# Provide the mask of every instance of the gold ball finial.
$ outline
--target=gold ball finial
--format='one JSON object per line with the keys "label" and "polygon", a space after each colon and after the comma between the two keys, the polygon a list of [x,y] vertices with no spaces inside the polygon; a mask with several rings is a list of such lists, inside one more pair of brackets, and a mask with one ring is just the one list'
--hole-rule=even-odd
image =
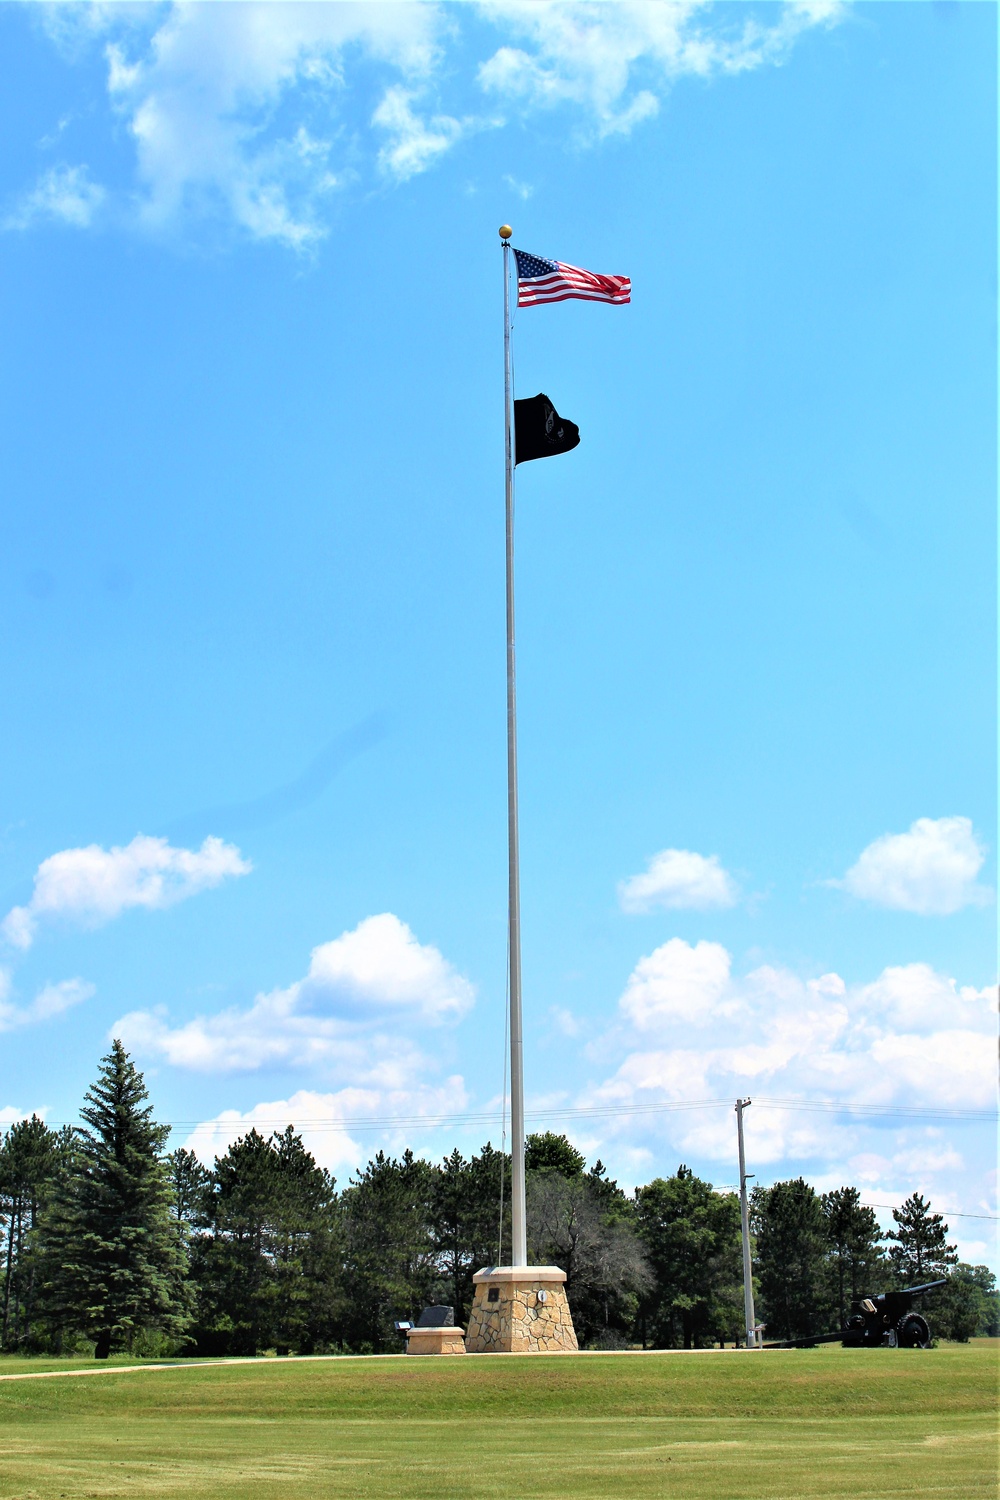
{"label": "gold ball finial", "polygon": [[505,241],[511,238],[513,231],[510,225],[504,224],[499,227],[499,235]]}

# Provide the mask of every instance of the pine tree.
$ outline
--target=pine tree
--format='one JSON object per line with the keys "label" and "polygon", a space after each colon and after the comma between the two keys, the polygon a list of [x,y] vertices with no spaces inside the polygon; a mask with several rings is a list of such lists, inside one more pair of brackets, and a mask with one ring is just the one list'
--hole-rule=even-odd
{"label": "pine tree", "polygon": [[888,1232],[886,1238],[893,1242],[889,1250],[889,1258],[894,1274],[901,1285],[916,1284],[945,1275],[948,1267],[957,1263],[956,1247],[947,1243],[948,1227],[941,1214],[931,1213],[930,1206],[919,1193],[914,1193],[904,1203],[901,1209],[894,1209],[892,1214],[898,1229]]}
{"label": "pine tree", "polygon": [[354,1177],[342,1196],[345,1232],[345,1283],[347,1295],[345,1339],[353,1348],[378,1352],[396,1352],[401,1345],[392,1325],[397,1318],[416,1318],[424,1305],[434,1302],[445,1291],[437,1264],[430,1229],[432,1206],[438,1169],[407,1150],[398,1161],[379,1151],[365,1169]]}
{"label": "pine tree", "polygon": [[2,1325],[0,1339],[4,1348],[17,1347],[29,1339],[35,1298],[36,1262],[32,1254],[32,1244],[42,1207],[66,1158],[68,1145],[67,1135],[50,1130],[36,1115],[14,1123],[7,1132],[0,1147],[0,1242],[3,1254],[2,1287]]}
{"label": "pine tree", "polygon": [[859,1189],[847,1186],[822,1195],[821,1204],[827,1234],[830,1302],[841,1327],[845,1327],[851,1303],[877,1289],[874,1283],[885,1276],[885,1262],[880,1247],[883,1237],[874,1211],[861,1205]]}
{"label": "pine tree", "polygon": [[[436,1263],[442,1277],[441,1296],[454,1307],[456,1323],[466,1323],[474,1292],[473,1274],[486,1266],[504,1263],[501,1242],[509,1244],[510,1205],[510,1162],[488,1144],[468,1161],[457,1148],[443,1160],[430,1186],[429,1225]],[[500,1225],[501,1195],[504,1206],[504,1233]],[[501,1193],[501,1176],[505,1190]]]}
{"label": "pine tree", "polygon": [[95,1340],[95,1358],[104,1359],[116,1348],[131,1348],[136,1336],[143,1331],[179,1336],[187,1323],[183,1254],[171,1213],[171,1188],[167,1166],[160,1153],[169,1129],[154,1123],[144,1082],[119,1040],[115,1039],[80,1113],[87,1125],[77,1131],[70,1166],[40,1224],[40,1250],[47,1319],[57,1332],[82,1334]]}
{"label": "pine tree", "polygon": [[[334,1341],[340,1310],[340,1265],[339,1220],[334,1181],[315,1161],[291,1126],[267,1140],[255,1130],[235,1142],[217,1162],[202,1193],[200,1221],[208,1231],[192,1237],[192,1266],[198,1289],[198,1313],[194,1337],[200,1354],[255,1354],[268,1347],[305,1352]],[[189,1164],[183,1163],[183,1173],[190,1177]]]}
{"label": "pine tree", "polygon": [[826,1251],[826,1228],[819,1197],[811,1186],[801,1178],[774,1184],[770,1189],[756,1188],[752,1196],[753,1222],[757,1245],[756,1268],[758,1273],[768,1336],[782,1339],[806,1336],[823,1330],[823,1287]]}
{"label": "pine tree", "polygon": [[582,1176],[586,1167],[586,1158],[564,1135],[547,1132],[528,1134],[525,1143],[525,1172],[552,1170],[567,1178]]}
{"label": "pine tree", "polygon": [[203,1223],[211,1174],[202,1164],[196,1154],[180,1147],[165,1157],[172,1189],[172,1212],[182,1243],[193,1225]]}

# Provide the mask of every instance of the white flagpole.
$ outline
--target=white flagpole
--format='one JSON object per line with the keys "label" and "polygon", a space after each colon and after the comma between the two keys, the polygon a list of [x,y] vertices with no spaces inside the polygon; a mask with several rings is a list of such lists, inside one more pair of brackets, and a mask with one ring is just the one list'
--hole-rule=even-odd
{"label": "white flagpole", "polygon": [[512,1221],[511,1266],[527,1266],[525,1195],[523,1072],[517,778],[514,582],[514,461],[512,425],[510,287],[509,263],[511,227],[504,224],[499,230],[503,243],[504,310],[505,464],[507,708],[508,824],[509,884],[508,900],[512,1186],[511,1199]]}

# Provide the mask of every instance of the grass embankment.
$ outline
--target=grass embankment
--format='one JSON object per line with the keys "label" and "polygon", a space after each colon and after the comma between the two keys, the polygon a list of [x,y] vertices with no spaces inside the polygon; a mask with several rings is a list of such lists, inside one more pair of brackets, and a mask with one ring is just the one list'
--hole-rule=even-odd
{"label": "grass embankment", "polygon": [[[667,1496],[674,1500],[783,1500],[938,1496],[967,1500],[996,1495],[997,1343],[980,1341],[928,1351],[813,1351],[515,1358],[276,1361],[0,1383],[0,1497],[4,1500],[47,1500],[51,1497],[279,1497],[284,1500],[355,1496],[605,1500]],[[0,1373],[14,1372],[14,1361],[0,1361]]]}

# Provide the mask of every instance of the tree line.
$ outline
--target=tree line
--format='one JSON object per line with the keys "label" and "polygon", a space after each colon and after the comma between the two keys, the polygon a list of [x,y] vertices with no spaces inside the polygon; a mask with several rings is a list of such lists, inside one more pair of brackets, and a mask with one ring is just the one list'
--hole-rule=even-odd
{"label": "tree line", "polygon": [[[476,1269],[503,1261],[510,1240],[509,1200],[500,1212],[511,1161],[489,1144],[468,1159],[456,1150],[439,1163],[380,1152],[341,1189],[290,1127],[267,1138],[252,1129],[207,1168],[193,1152],[165,1149],[169,1128],[155,1122],[142,1075],[116,1040],[83,1104],[80,1127],[51,1130],[36,1115],[11,1125],[0,1142],[1,1347],[7,1351],[230,1355],[282,1352],[391,1352],[402,1347],[395,1321],[415,1318],[425,1304],[451,1304],[459,1323],[467,1321]],[[526,1151],[529,1260],[563,1267],[577,1334],[584,1348],[701,1347],[743,1338],[742,1257],[739,1200],[685,1167],[628,1193],[559,1134],[529,1136]],[[1000,1297],[988,1268],[959,1264],[942,1217],[916,1192],[894,1214],[895,1228],[885,1236],[851,1185],[821,1194],[801,1178],[755,1189],[752,1199],[755,1296],[768,1339],[804,1337],[842,1328],[853,1299],[947,1274],[930,1311],[936,1335],[956,1339],[1000,1334]]]}

